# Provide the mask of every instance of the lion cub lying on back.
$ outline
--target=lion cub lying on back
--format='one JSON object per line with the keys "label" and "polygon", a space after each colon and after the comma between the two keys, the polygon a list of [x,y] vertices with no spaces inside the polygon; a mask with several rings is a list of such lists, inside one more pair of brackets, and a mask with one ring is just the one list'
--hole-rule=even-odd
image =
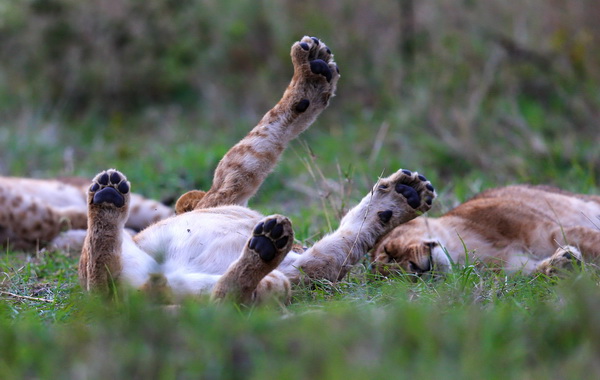
{"label": "lion cub lying on back", "polygon": [[600,196],[576,194],[548,186],[515,185],[485,191],[439,218],[420,217],[397,227],[377,243],[371,254],[374,261],[374,269],[383,274],[398,270],[420,275],[435,270],[444,272],[450,269],[450,259],[456,263],[464,263],[466,258],[465,248],[476,259],[508,271],[539,272],[550,275],[558,269],[570,266],[574,259],[594,259],[600,256]]}
{"label": "lion cub lying on back", "polygon": [[283,215],[264,216],[247,207],[248,200],[258,191],[289,142],[309,127],[327,106],[336,89],[339,72],[330,49],[319,39],[306,36],[292,45],[291,52],[294,74],[281,99],[244,138],[227,152],[216,168],[211,188],[207,192],[193,191],[182,196],[176,206],[178,215],[152,225],[133,237],[122,231],[131,208],[130,184],[122,173],[112,169],[98,173],[88,191],[88,232],[80,258],[79,276],[83,289],[107,292],[116,282],[174,302],[186,297],[210,294],[213,299],[228,298],[247,304],[270,298],[289,300],[291,284],[315,279],[337,281],[373,247],[377,240],[395,227],[429,210],[435,195],[434,188],[426,178],[415,172],[400,170],[386,178],[382,178],[366,196],[342,218],[338,229],[302,252],[292,249],[294,237],[291,221]]}

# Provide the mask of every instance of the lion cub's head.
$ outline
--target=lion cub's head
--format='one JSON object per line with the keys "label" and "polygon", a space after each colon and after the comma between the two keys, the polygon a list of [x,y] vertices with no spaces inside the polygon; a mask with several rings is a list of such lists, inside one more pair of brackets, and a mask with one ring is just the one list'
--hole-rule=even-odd
{"label": "lion cub's head", "polygon": [[449,259],[435,236],[431,236],[427,227],[426,218],[420,217],[397,227],[379,241],[372,251],[373,269],[376,273],[387,276],[393,273],[402,273],[420,276],[434,272],[449,272],[451,265]]}

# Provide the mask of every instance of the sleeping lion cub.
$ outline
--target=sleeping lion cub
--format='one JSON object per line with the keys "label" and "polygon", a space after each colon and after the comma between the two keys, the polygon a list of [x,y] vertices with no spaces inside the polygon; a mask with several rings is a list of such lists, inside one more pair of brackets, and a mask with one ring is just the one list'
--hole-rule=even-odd
{"label": "sleeping lion cub", "polygon": [[[18,250],[33,250],[46,247],[63,251],[79,252],[82,248],[87,226],[87,191],[89,187],[89,180],[76,177],[53,179],[39,179],[16,177],[0,177],[0,246]],[[145,198],[137,194],[131,194],[131,211],[124,227],[138,231],[157,221],[173,215],[173,210],[157,201]]]}
{"label": "sleeping lion cub", "polygon": [[281,215],[264,216],[246,207],[248,200],[255,194],[289,142],[309,127],[327,106],[336,89],[339,72],[329,48],[316,38],[305,37],[293,45],[291,51],[294,75],[282,98],[240,142],[230,149],[217,166],[212,186],[207,192],[193,191],[183,195],[176,205],[177,215],[154,224],[133,237],[123,231],[131,206],[130,185],[123,173],[113,169],[98,173],[88,190],[88,232],[81,255],[79,269],[80,282],[85,289],[105,291],[116,281],[176,302],[183,297],[210,294],[213,299],[230,298],[243,304],[275,297],[286,300],[290,298],[290,283],[310,279],[338,280],[371,249],[379,238],[397,226],[428,210],[435,195],[433,187],[424,177],[415,172],[401,170],[382,180],[341,220],[339,228],[302,253],[300,248],[293,251],[294,235],[290,219]]}
{"label": "sleeping lion cub", "polygon": [[443,272],[451,268],[449,256],[454,263],[464,263],[466,258],[465,248],[475,259],[509,271],[521,271],[525,273],[542,273],[550,275],[561,269],[569,268],[573,263],[582,259],[595,259],[600,256],[600,196],[576,194],[548,186],[515,185],[485,191],[438,218],[421,217],[399,226],[378,242],[372,253],[375,270],[385,275],[395,270],[419,275],[435,270]]}

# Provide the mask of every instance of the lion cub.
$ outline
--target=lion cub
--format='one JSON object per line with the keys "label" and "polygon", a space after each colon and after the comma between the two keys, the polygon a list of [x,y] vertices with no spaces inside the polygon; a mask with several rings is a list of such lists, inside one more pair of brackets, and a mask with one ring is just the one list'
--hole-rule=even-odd
{"label": "lion cub", "polygon": [[[29,250],[47,247],[64,251],[81,251],[87,227],[87,193],[90,181],[76,177],[57,179],[39,179],[16,177],[0,177],[0,246],[8,246],[14,249]],[[129,229],[138,231],[157,221],[173,215],[173,210],[159,202],[145,198],[137,194],[131,194],[131,211],[125,226]]]}
{"label": "lion cub", "polygon": [[242,140],[228,151],[216,169],[212,186],[207,192],[193,191],[183,195],[177,205],[178,215],[158,222],[133,237],[122,231],[130,209],[130,184],[122,173],[112,169],[100,173],[94,179],[88,193],[88,234],[82,251],[79,268],[80,282],[85,289],[106,291],[115,281],[155,294],[167,295],[174,303],[183,297],[210,294],[214,299],[230,298],[241,303],[250,303],[274,297],[288,301],[290,294],[290,284],[307,279],[322,279],[337,281],[372,248],[378,239],[395,227],[428,210],[435,195],[433,187],[424,177],[415,172],[401,170],[379,181],[366,197],[343,218],[338,229],[303,252],[291,252],[294,236],[291,221],[283,215],[264,216],[246,207],[248,200],[255,194],[289,142],[309,127],[326,107],[335,92],[339,71],[329,48],[317,38],[305,37],[292,45],[291,52],[294,74],[282,98]]}
{"label": "lion cub", "polygon": [[379,241],[371,253],[375,270],[383,274],[398,270],[419,275],[435,270],[444,272],[450,270],[450,259],[456,263],[465,263],[467,249],[476,260],[513,272],[554,274],[557,270],[569,268],[573,263],[582,259],[595,259],[600,256],[600,196],[576,194],[548,186],[515,185],[485,191],[438,218],[418,218],[396,228]]}

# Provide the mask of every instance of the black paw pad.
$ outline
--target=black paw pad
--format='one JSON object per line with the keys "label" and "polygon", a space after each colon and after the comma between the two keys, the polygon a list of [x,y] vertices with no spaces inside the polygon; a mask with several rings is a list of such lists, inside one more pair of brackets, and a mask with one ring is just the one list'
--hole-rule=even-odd
{"label": "black paw pad", "polygon": [[434,191],[434,187],[430,184],[429,183],[425,185],[426,189],[430,191]]}
{"label": "black paw pad", "polygon": [[312,41],[313,40],[317,47],[318,45],[319,47],[320,41],[319,39],[315,37],[311,37]]}
{"label": "black paw pad", "polygon": [[385,210],[387,211],[382,211],[378,212],[378,216],[380,220],[384,223],[388,223],[393,215],[393,211],[391,210]]}
{"label": "black paw pad", "polygon": [[416,208],[420,206],[421,199],[419,195],[415,189],[407,185],[399,183],[395,186],[395,190],[406,198],[407,202],[412,208]]}
{"label": "black paw pad", "polygon": [[276,239],[278,239],[283,235],[284,229],[282,224],[278,224],[274,226],[270,233],[271,238]]}
{"label": "black paw pad", "polygon": [[110,174],[110,182],[113,184],[118,184],[121,180],[121,176],[116,172],[112,172],[114,173]]}
{"label": "black paw pad", "polygon": [[307,43],[303,42],[302,43],[301,41],[300,46],[303,50],[308,51],[309,49],[309,45]]}
{"label": "black paw pad", "polygon": [[264,224],[265,223],[261,222],[255,228],[253,232],[255,235],[259,235],[263,233],[263,228]]}
{"label": "black paw pad", "polygon": [[564,258],[568,260],[573,260],[575,258],[573,254],[570,252],[565,252],[563,255]]}
{"label": "black paw pad", "polygon": [[276,241],[275,244],[278,249],[281,249],[285,247],[289,239],[289,237],[287,236],[284,237]]}
{"label": "black paw pad", "polygon": [[430,196],[426,196],[425,198],[425,202],[427,205],[431,205],[433,200],[434,199]]}
{"label": "black paw pad", "polygon": [[305,112],[308,108],[310,104],[310,101],[307,99],[302,99],[302,100],[298,102],[295,106],[295,110],[300,113],[301,113]]}
{"label": "black paw pad", "polygon": [[122,207],[125,202],[124,198],[118,191],[111,187],[107,187],[94,194],[92,202],[94,204],[109,203],[114,205],[117,207]]}
{"label": "black paw pad", "polygon": [[265,233],[269,233],[277,223],[277,220],[275,219],[269,219],[264,225],[264,231]]}
{"label": "black paw pad", "polygon": [[267,261],[267,262],[273,260],[277,252],[277,249],[270,239],[264,236],[255,236],[250,240],[249,247],[253,250],[257,252],[262,260]]}
{"label": "black paw pad", "polygon": [[92,192],[95,192],[99,190],[100,186],[98,183],[94,183],[90,188],[91,193]]}
{"label": "black paw pad", "polygon": [[101,185],[108,185],[109,181],[109,175],[107,173],[103,173],[98,180],[98,183]]}
{"label": "black paw pad", "polygon": [[310,62],[310,68],[313,73],[322,75],[326,78],[328,82],[332,79],[332,74],[327,63],[321,59],[317,59]]}
{"label": "black paw pad", "polygon": [[126,181],[122,181],[117,187],[119,192],[123,194],[127,194],[129,191],[129,186],[127,182]]}
{"label": "black paw pad", "polygon": [[422,175],[418,175],[419,180],[423,181],[423,182],[427,181],[426,177],[425,177]]}
{"label": "black paw pad", "polygon": [[402,172],[403,173],[408,176],[412,176],[412,172],[409,170],[403,169]]}

